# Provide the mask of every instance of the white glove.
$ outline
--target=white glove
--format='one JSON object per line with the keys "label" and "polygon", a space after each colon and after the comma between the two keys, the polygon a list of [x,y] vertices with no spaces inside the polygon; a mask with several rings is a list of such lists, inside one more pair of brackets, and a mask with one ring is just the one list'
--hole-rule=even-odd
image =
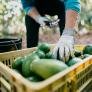
{"label": "white glove", "polygon": [[63,62],[67,62],[68,61],[70,56],[73,57],[74,57],[74,39],[73,34],[74,36],[74,30],[70,30],[69,32],[69,30],[65,30],[63,33],[63,34],[60,38],[57,44],[56,45],[56,46],[53,51],[53,56],[56,60],[59,54],[59,59],[65,61]]}
{"label": "white glove", "polygon": [[59,18],[58,20],[58,15],[51,16],[49,15],[45,15],[48,20],[49,20],[49,24],[46,25],[52,28],[57,26],[60,20]]}
{"label": "white glove", "polygon": [[38,24],[40,24],[40,26],[45,26],[47,24],[45,22],[49,20],[45,17],[39,16],[38,15],[35,19]]}

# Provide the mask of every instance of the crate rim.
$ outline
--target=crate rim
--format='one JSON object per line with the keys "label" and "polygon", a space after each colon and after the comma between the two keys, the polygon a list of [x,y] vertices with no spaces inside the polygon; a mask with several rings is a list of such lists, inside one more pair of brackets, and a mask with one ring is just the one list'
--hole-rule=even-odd
{"label": "crate rim", "polygon": [[[18,50],[11,51],[7,52],[0,53],[0,55],[4,54],[13,53],[17,51],[17,52],[23,50],[21,51],[26,51],[28,49],[29,50],[33,49],[34,50],[38,47],[33,47],[31,48],[25,48]],[[84,47],[86,45],[84,44],[80,44],[82,45],[78,44],[76,45],[75,43],[75,46],[82,47],[80,46]],[[54,48],[55,44],[51,44],[50,44],[52,48],[53,46]]]}

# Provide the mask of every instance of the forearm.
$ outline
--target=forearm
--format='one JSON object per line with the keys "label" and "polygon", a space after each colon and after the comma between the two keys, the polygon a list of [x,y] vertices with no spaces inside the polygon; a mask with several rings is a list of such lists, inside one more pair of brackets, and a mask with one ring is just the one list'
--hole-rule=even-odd
{"label": "forearm", "polygon": [[79,15],[76,11],[72,10],[67,10],[66,12],[65,21],[66,19],[65,24],[65,29],[74,29],[74,28],[76,24],[77,18],[78,20]]}
{"label": "forearm", "polygon": [[36,20],[36,17],[39,16],[40,16],[40,15],[36,8],[34,7],[32,7],[30,11],[29,9],[28,15],[35,20]]}

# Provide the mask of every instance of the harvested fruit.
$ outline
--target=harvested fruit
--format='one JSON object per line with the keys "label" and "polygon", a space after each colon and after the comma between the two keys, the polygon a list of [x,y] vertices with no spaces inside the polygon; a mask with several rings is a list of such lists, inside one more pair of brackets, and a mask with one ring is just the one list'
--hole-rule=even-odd
{"label": "harvested fruit", "polygon": [[82,57],[82,59],[84,59],[90,56],[89,54],[84,54]]}
{"label": "harvested fruit", "polygon": [[40,50],[37,50],[33,52],[39,56],[39,58],[45,58],[45,53],[44,52]]}
{"label": "harvested fruit", "polygon": [[44,53],[48,53],[50,50],[50,45],[47,43],[42,43],[38,45],[38,50],[40,50],[44,52]]}
{"label": "harvested fruit", "polygon": [[45,58],[47,59],[51,59],[53,55],[51,51],[47,53],[46,52]]}
{"label": "harvested fruit", "polygon": [[53,75],[66,69],[67,68],[69,67],[64,63],[58,60],[52,59],[38,59],[40,60],[36,60],[33,62],[32,63],[30,67],[34,73],[40,76],[44,79],[46,79]]}
{"label": "harvested fruit", "polygon": [[36,75],[34,75],[32,76],[27,78],[29,81],[34,82],[39,82],[44,80],[40,77]]}
{"label": "harvested fruit", "polygon": [[12,64],[12,68],[15,69],[19,70],[21,73],[22,69],[22,64],[24,60],[24,57],[17,57]]}
{"label": "harvested fruit", "polygon": [[82,59],[80,58],[75,57],[73,58],[66,63],[68,64],[66,65],[71,66],[79,62],[82,62]]}
{"label": "harvested fruit", "polygon": [[86,45],[83,50],[83,54],[88,54],[92,55],[92,45]]}
{"label": "harvested fruit", "polygon": [[33,61],[37,59],[39,59],[39,57],[35,54],[33,53],[25,57],[25,62],[23,62],[22,67],[22,73],[24,77],[28,77],[32,75],[32,73],[30,69],[30,65],[32,62]]}

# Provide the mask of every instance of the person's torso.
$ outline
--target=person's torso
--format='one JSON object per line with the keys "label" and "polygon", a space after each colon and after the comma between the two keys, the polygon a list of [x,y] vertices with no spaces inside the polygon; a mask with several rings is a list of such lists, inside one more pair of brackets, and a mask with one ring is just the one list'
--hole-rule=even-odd
{"label": "person's torso", "polygon": [[64,2],[68,0],[26,0],[29,2],[35,3],[39,1],[40,2],[53,2],[51,3],[59,1]]}

